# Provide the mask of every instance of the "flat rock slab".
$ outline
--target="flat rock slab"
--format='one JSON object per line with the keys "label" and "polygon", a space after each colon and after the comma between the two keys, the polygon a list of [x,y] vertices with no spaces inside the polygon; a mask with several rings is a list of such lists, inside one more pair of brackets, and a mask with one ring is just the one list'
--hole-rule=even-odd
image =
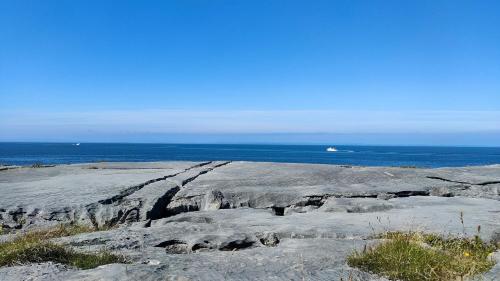
{"label": "flat rock slab", "polygon": [[167,162],[165,163],[146,163],[142,165],[138,163],[104,163],[69,165],[65,165],[43,168],[22,168],[12,169],[0,172],[0,190],[2,194],[0,201],[1,208],[8,209],[20,207],[53,208],[87,204],[92,203],[110,197],[131,186],[141,184],[150,180],[180,172],[199,163],[177,162]]}
{"label": "flat rock slab", "polygon": [[[67,244],[80,251],[96,251],[105,248],[129,257],[133,263],[107,265],[91,270],[80,270],[50,263],[0,268],[0,280],[342,280],[381,280],[385,279],[348,267],[345,260],[351,252],[377,242],[374,235],[385,231],[409,230],[458,235],[478,235],[487,240],[500,238],[500,165],[475,167],[428,169],[388,167],[360,167],[324,165],[234,162],[210,162],[102,163],[35,168],[16,167],[0,171],[0,206],[0,223],[8,230],[42,227],[56,223],[76,221],[97,226],[110,225],[115,229],[59,238],[55,242]],[[485,275],[486,280],[496,280],[499,265]],[[2,240],[9,239],[10,235],[3,235]]]}

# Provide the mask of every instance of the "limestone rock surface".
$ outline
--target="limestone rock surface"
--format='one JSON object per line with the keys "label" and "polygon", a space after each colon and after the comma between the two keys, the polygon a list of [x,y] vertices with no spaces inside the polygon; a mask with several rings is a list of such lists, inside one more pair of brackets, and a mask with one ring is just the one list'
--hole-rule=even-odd
{"label": "limestone rock surface", "polygon": [[[361,250],[365,245],[375,243],[374,234],[392,230],[419,230],[442,234],[475,235],[480,224],[482,239],[497,241],[500,231],[500,165],[472,167],[428,169],[388,167],[366,167],[326,165],[215,161],[207,162],[97,163],[35,168],[15,167],[0,170],[0,223],[5,234],[0,236],[0,241],[11,239],[10,233],[70,222],[99,226],[114,226],[108,230],[55,239],[56,243],[64,243],[82,251],[106,249],[129,257],[131,264],[111,264],[88,270],[81,270],[52,263],[34,264],[0,268],[0,280],[350,280],[386,280],[377,276],[351,268],[346,263],[346,258],[353,250]],[[498,265],[483,277],[487,280],[497,280]]]}

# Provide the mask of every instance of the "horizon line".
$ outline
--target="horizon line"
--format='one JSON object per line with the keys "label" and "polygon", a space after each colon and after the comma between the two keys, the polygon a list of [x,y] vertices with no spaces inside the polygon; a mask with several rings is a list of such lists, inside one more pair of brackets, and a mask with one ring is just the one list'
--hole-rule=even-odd
{"label": "horizon line", "polygon": [[72,144],[76,143],[83,144],[116,144],[161,145],[265,145],[288,146],[358,146],[381,147],[445,147],[468,148],[500,148],[500,145],[459,145],[433,144],[435,145],[427,144],[381,144],[359,143],[315,143],[293,142],[288,143],[280,142],[243,142],[239,143],[217,142],[208,142],[204,143],[190,142],[128,142],[124,141],[118,142],[112,141],[108,142],[104,141],[94,142],[95,141],[89,142],[84,141],[82,142],[60,141],[0,141],[0,144]]}

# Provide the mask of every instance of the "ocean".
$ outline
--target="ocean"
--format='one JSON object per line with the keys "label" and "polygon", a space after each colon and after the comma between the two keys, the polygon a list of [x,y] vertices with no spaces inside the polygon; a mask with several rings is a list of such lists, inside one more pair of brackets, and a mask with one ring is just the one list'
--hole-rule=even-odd
{"label": "ocean", "polygon": [[500,164],[500,147],[444,147],[418,146],[352,146],[342,145],[334,146],[338,151],[332,153],[325,150],[330,146],[322,145],[253,145],[231,144],[128,144],[106,143],[84,143],[77,145],[70,143],[0,143],[0,164],[7,165],[31,165],[35,163],[50,164],[59,164],[126,161],[130,162],[145,161],[168,161],[172,160],[193,161],[227,160],[240,161],[253,161],[334,164],[368,166],[405,166],[428,167],[449,167]]}

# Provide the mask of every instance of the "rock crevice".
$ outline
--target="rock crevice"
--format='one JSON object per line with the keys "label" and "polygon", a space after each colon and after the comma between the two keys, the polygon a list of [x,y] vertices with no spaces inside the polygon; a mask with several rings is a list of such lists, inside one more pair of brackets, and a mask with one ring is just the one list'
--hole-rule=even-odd
{"label": "rock crevice", "polygon": [[437,180],[448,182],[461,184],[468,185],[474,185],[483,186],[496,184],[500,184],[500,181],[495,180],[491,181],[487,181],[483,182],[475,183],[463,181],[452,180],[441,177],[435,176],[427,176],[427,178]]}

